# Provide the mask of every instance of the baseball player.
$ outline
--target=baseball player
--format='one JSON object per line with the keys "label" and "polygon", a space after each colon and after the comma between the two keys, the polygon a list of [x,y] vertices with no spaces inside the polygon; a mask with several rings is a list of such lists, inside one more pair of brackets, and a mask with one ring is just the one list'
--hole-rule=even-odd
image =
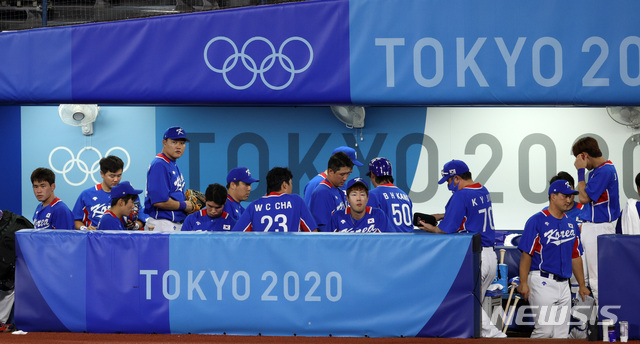
{"label": "baseball player", "polygon": [[[584,205],[578,202],[575,202],[574,198],[571,198],[571,206],[570,210],[566,211],[565,213],[568,217],[573,219],[580,225],[582,221],[580,218],[580,214],[584,206]],[[573,177],[567,172],[561,171],[555,176],[550,180],[550,184],[558,180],[563,180],[568,181],[572,190],[575,190],[575,181]],[[548,209],[548,207],[545,207],[544,209]]]}
{"label": "baseball player", "polygon": [[111,202],[109,210],[106,210],[104,214],[99,221],[98,230],[125,230],[125,222],[124,217],[132,212],[139,194],[141,194],[143,190],[135,190],[128,181],[124,181],[111,188]]}
{"label": "baseball player", "polygon": [[[99,222],[105,211],[109,209],[111,202],[111,189],[119,183],[122,177],[124,165],[123,161],[117,156],[110,155],[100,160],[100,174],[103,180],[101,183],[82,191],[75,204],[73,211],[76,229],[87,230],[95,230]],[[129,217],[125,215],[125,228],[135,230],[143,228],[144,224],[143,220],[146,216],[143,215],[134,221],[127,222]],[[140,201],[136,198],[134,208],[141,209]]]}
{"label": "baseball player", "polygon": [[[596,140],[591,137],[584,137],[575,142],[572,148],[573,154],[576,158],[574,165],[578,172],[578,180],[579,202],[585,205],[580,217],[583,221],[581,228],[581,240],[585,250],[584,258],[586,262],[588,283],[595,299],[598,303],[598,293],[597,236],[605,234],[615,234],[615,222],[620,215],[619,192],[618,178],[616,170],[611,161],[605,160]],[[588,184],[586,180],[586,170],[590,171]]]}
{"label": "baseball player", "polygon": [[[640,234],[640,201],[635,199],[629,198],[625,207],[622,211],[620,216],[616,224],[616,234]],[[638,173],[635,178],[635,183],[637,192],[640,196],[640,173]]]}
{"label": "baseball player", "polygon": [[224,211],[229,214],[234,221],[237,221],[246,209],[239,203],[248,200],[248,198],[252,189],[251,184],[255,182],[259,182],[259,180],[252,177],[248,168],[244,167],[237,167],[228,172],[227,179],[227,184],[226,186],[228,190],[227,200],[224,206]]}
{"label": "baseball player", "polygon": [[238,231],[289,232],[305,232],[316,231],[317,227],[315,221],[301,197],[296,194],[292,194],[292,173],[288,168],[276,167],[269,171],[266,177],[267,185],[267,194],[251,203],[246,210],[241,216],[233,230]]}
{"label": "baseball player", "polygon": [[407,232],[411,233],[414,231],[413,227],[412,216],[413,212],[412,207],[412,202],[406,193],[393,184],[394,180],[392,174],[392,166],[388,159],[380,157],[370,160],[369,167],[369,177],[375,189],[369,191],[369,197],[368,206],[382,209],[395,227],[395,232]]}
{"label": "baseball player", "polygon": [[[311,197],[313,192],[317,187],[327,176],[327,169],[314,177],[307,183],[304,189],[304,198],[306,206],[310,206]],[[363,166],[363,164],[357,160],[357,152],[352,148],[346,146],[342,146],[335,149],[332,153],[332,155],[338,152],[343,152],[349,156],[355,166]]]}
{"label": "baseball player", "polygon": [[227,191],[225,187],[216,183],[208,186],[205,192],[205,208],[188,215],[183,224],[182,231],[230,231],[236,223],[230,215],[223,210],[225,204],[227,200]]}
{"label": "baseball player", "polygon": [[180,127],[169,127],[163,135],[163,150],[152,160],[147,173],[147,188],[145,199],[144,212],[149,215],[144,230],[169,231],[179,231],[187,214],[193,210],[193,206],[190,202],[186,202],[184,178],[175,161],[182,156],[185,150],[187,141],[186,132]]}
{"label": "baseball player", "polygon": [[353,178],[346,184],[347,199],[350,205],[344,210],[335,211],[331,217],[331,221],[330,230],[336,232],[363,233],[395,232],[394,226],[390,224],[388,219],[383,210],[367,206],[369,199],[369,192],[367,183],[361,178]]}
{"label": "baseball player", "polygon": [[55,196],[54,192],[55,188],[55,173],[49,169],[45,168],[36,168],[31,175],[31,180],[35,197],[40,202],[35,211],[33,218],[33,224],[35,229],[74,229],[73,215],[65,203]]}
{"label": "baseball player", "polygon": [[[452,233],[461,232],[480,233],[483,248],[481,258],[481,301],[484,297],[487,289],[496,276],[497,266],[497,258],[494,249],[495,234],[492,205],[489,191],[482,185],[473,181],[468,166],[462,160],[451,160],[444,165],[442,172],[442,177],[437,184],[447,183],[449,190],[453,193],[446,206],[444,214],[435,214],[436,220],[441,222],[436,226],[420,220],[418,228],[434,233]],[[481,312],[482,318],[482,337],[505,337],[506,335],[500,331],[493,325],[485,312]]]}
{"label": "baseball player", "polygon": [[[579,237],[580,230],[575,220],[566,216],[565,212],[570,210],[573,196],[579,192],[572,189],[569,182],[565,180],[556,180],[549,186],[549,207],[529,218],[524,228],[524,232],[518,247],[522,252],[519,271],[520,283],[518,290],[525,300],[528,299],[534,313],[535,325],[531,338],[568,338],[571,296],[568,280],[574,272],[579,285],[579,293],[583,300],[591,292],[585,287],[582,259],[582,247]],[[563,319],[553,319],[559,315]],[[560,321],[547,321],[549,318]]]}
{"label": "baseball player", "polygon": [[334,211],[343,211],[347,208],[347,203],[344,191],[340,189],[347,180],[353,169],[353,163],[349,156],[343,152],[338,152],[331,156],[328,162],[327,174],[327,178],[321,182],[313,192],[309,208],[318,226],[319,231],[333,231],[328,226],[330,225],[331,215]]}

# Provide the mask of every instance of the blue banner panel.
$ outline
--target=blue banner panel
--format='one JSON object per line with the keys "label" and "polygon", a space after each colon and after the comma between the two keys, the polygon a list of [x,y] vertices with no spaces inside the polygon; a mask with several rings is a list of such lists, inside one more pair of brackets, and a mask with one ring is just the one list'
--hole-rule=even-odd
{"label": "blue banner panel", "polygon": [[[425,0],[350,0],[350,53],[352,102],[368,104],[578,104],[605,105],[620,104],[637,105],[640,94],[640,28],[637,22],[640,5],[638,1],[611,1],[500,0],[478,1],[456,0],[449,1]],[[612,25],[603,25],[603,21],[611,21]]]}
{"label": "blue banner panel", "polygon": [[629,321],[629,340],[640,340],[640,312],[637,311],[640,304],[640,296],[634,286],[640,285],[640,275],[637,264],[640,260],[640,236],[634,235],[604,235],[598,237],[598,267],[599,303],[600,319],[612,319],[616,322],[621,321]]}
{"label": "blue banner panel", "polygon": [[[47,266],[37,258],[54,254],[66,260],[68,249],[85,241],[86,265],[76,265],[86,270],[86,292],[85,312],[74,313],[83,320],[86,313],[86,330],[90,332],[117,332],[208,333],[323,336],[430,336],[471,337],[478,318],[473,316],[476,305],[473,276],[479,270],[471,249],[472,235],[429,235],[409,234],[363,235],[276,233],[167,233],[77,232],[68,236],[62,231],[18,232],[23,260]],[[69,289],[67,278],[49,274],[28,264],[21,264],[19,276],[32,275],[34,281],[45,280],[47,290]],[[36,326],[32,309],[15,313],[17,322]],[[53,316],[61,319],[75,315],[56,305],[51,307]],[[37,289],[17,294],[17,302],[43,291],[43,287],[37,283]],[[48,331],[47,324],[31,331]],[[67,321],[69,330],[77,331],[72,322]],[[49,294],[41,296],[50,306]],[[425,330],[427,323],[430,328],[443,330]],[[61,241],[65,244],[51,245]]]}
{"label": "blue banner panel", "polygon": [[100,25],[82,26],[73,29],[73,98],[77,101],[97,102],[104,101],[163,104],[168,103],[252,103],[273,104],[292,103],[301,104],[350,102],[348,73],[348,3],[344,1],[326,1],[256,7],[249,9],[220,11],[108,23]]}
{"label": "blue banner panel", "polygon": [[28,103],[63,102],[59,100],[71,100],[71,30],[67,28],[56,28],[52,29],[38,29],[15,32],[0,33],[0,102],[30,104]]}
{"label": "blue banner panel", "polygon": [[[16,322],[24,331],[61,331],[65,329],[74,332],[86,331],[86,293],[87,289],[86,278],[86,232],[67,230],[47,230],[25,229],[16,233],[16,246],[20,248],[16,266],[16,309],[15,314]],[[54,324],[58,322],[65,328],[56,327],[46,328],[50,324]],[[37,310],[29,308],[32,304],[37,306]],[[37,300],[30,300],[31,295],[35,295]],[[54,315],[56,319],[47,318]],[[39,314],[38,310],[44,310]]]}
{"label": "blue banner panel", "polygon": [[[90,231],[88,235],[87,248],[87,331],[94,333],[116,332],[114,330],[127,333],[170,333],[169,314],[169,303],[162,295],[162,280],[157,278],[150,283],[146,276],[150,276],[144,271],[167,270],[169,266],[168,252],[169,244],[169,233],[163,233],[150,235],[146,232]],[[146,299],[150,292],[150,299]]]}

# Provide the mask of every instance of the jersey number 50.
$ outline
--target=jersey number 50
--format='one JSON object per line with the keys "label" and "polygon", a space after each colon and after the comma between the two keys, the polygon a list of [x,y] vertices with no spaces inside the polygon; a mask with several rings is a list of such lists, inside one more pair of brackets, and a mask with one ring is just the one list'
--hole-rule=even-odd
{"label": "jersey number 50", "polygon": [[401,204],[394,203],[392,206],[392,215],[393,221],[396,226],[400,226],[404,224],[406,226],[412,226],[412,218],[411,211],[409,205],[405,203]]}

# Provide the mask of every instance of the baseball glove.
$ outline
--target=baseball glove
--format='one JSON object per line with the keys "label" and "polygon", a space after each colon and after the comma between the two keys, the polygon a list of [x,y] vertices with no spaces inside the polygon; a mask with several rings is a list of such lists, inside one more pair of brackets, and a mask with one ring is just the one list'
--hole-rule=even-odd
{"label": "baseball glove", "polygon": [[185,193],[186,201],[191,203],[193,207],[193,211],[192,211],[188,214],[193,213],[198,211],[205,207],[205,198],[203,193],[199,191],[191,189],[187,189]]}
{"label": "baseball glove", "polygon": [[141,207],[139,200],[134,201],[134,206],[130,214],[128,215],[123,216],[123,220],[125,224],[125,229],[130,230],[135,230],[136,222],[138,219],[139,215],[139,211]]}

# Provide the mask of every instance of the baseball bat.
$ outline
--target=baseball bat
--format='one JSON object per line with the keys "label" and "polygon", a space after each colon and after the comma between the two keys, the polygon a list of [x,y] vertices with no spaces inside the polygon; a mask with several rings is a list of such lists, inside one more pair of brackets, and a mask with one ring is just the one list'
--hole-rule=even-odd
{"label": "baseball bat", "polygon": [[514,314],[516,310],[517,304],[520,299],[520,297],[521,296],[517,295],[515,297],[514,303],[511,310],[508,315],[507,322],[506,322],[502,332],[505,333],[513,318]]}
{"label": "baseball bat", "polygon": [[503,328],[502,332],[504,333],[505,332],[508,325],[507,324],[507,317],[509,314],[509,307],[511,304],[511,300],[513,300],[513,293],[516,289],[516,285],[515,284],[511,284],[511,290],[509,293],[509,297],[507,300],[507,307],[505,307],[504,311],[504,315],[502,318],[503,324],[502,328]]}
{"label": "baseball bat", "polygon": [[511,290],[510,291],[504,314],[503,315],[503,324],[506,324],[506,318],[508,314],[509,307],[511,303],[514,292],[516,288],[516,285],[512,283],[512,284],[510,287]]}
{"label": "baseball bat", "polygon": [[498,277],[497,281],[501,284],[503,288],[507,288],[508,274],[508,266],[504,263],[504,259],[506,251],[505,249],[500,249],[500,262],[498,266]]}

